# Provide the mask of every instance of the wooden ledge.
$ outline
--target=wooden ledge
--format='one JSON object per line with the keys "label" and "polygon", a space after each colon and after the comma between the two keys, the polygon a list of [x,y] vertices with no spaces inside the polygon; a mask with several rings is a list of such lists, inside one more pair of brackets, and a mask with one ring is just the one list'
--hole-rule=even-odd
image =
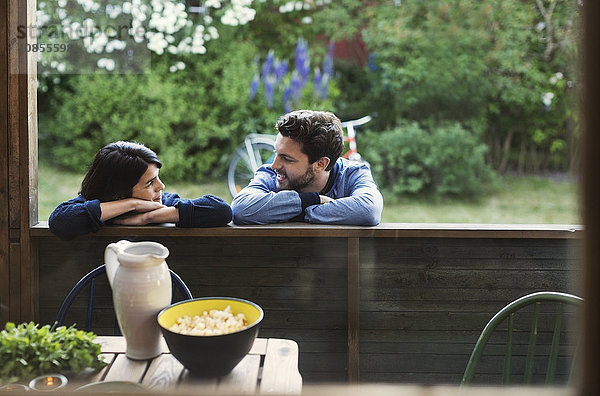
{"label": "wooden ledge", "polygon": [[[175,237],[299,237],[382,238],[513,238],[536,239],[582,239],[583,226],[579,225],[549,224],[470,224],[448,223],[383,223],[373,227],[326,225],[317,225],[302,223],[283,223],[285,224],[241,226],[233,225],[214,228],[179,228],[171,224],[132,227],[124,226],[109,226],[105,227],[97,233],[79,237],[80,238],[103,236],[113,237],[142,236]],[[56,237],[49,231],[47,222],[43,221],[30,228],[30,237]]]}

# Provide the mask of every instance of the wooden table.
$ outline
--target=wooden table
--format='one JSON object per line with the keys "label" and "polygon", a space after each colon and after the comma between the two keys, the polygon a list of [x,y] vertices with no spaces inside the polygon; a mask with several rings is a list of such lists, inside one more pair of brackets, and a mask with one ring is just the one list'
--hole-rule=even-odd
{"label": "wooden table", "polygon": [[302,379],[298,369],[298,344],[293,340],[270,338],[257,338],[250,352],[229,374],[223,377],[211,379],[199,379],[191,377],[187,371],[170,353],[166,343],[162,340],[162,354],[152,359],[143,361],[131,360],[125,356],[125,339],[120,336],[97,336],[96,341],[102,346],[102,351],[108,366],[99,372],[73,378],[73,385],[98,381],[129,381],[136,382],[153,391],[171,392],[177,389],[177,393],[186,393],[193,388],[195,392],[204,393],[224,392],[234,394],[263,393],[290,394],[300,394],[302,389]]}

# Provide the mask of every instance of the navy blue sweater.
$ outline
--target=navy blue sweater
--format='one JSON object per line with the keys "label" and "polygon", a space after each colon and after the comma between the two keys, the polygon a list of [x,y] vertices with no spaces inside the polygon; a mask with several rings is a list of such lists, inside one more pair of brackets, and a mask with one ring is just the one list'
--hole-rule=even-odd
{"label": "navy blue sweater", "polygon": [[[77,236],[99,231],[105,224],[110,224],[110,220],[105,222],[100,219],[101,215],[100,200],[86,200],[82,195],[63,203],[56,207],[49,217],[49,230],[63,240],[70,240]],[[179,208],[179,221],[175,226],[188,228],[195,227],[215,227],[227,225],[232,220],[232,212],[230,206],[220,198],[212,195],[207,195],[193,200],[180,198],[177,194],[162,192],[162,205]]]}

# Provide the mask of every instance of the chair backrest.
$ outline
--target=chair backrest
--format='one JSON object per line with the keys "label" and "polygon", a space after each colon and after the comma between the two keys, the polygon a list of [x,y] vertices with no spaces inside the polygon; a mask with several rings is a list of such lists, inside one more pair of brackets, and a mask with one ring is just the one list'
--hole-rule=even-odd
{"label": "chair backrest", "polygon": [[[70,291],[63,301],[56,317],[56,326],[63,325],[68,311],[75,299],[83,289],[89,286],[89,293],[86,314],[85,330],[90,331],[92,327],[92,319],[93,315],[96,281],[98,277],[106,274],[106,269],[104,264],[91,271],[79,280]],[[189,289],[180,277],[173,270],[169,269],[171,276],[173,292],[172,295],[172,301],[176,301],[176,291],[178,291],[184,300],[193,298]],[[118,323],[115,318],[115,335],[120,335],[120,331]]]}
{"label": "chair backrest", "polygon": [[[507,321],[506,331],[507,335],[502,378],[502,382],[507,385],[511,380],[514,338],[515,332],[515,314],[533,303],[533,313],[527,313],[532,316],[530,324],[525,360],[523,379],[526,384],[531,383],[534,375],[534,364],[537,338],[542,331],[540,324],[542,315],[544,323],[549,315],[554,318],[549,330],[552,334],[545,377],[545,384],[554,383],[559,355],[559,347],[561,343],[561,330],[565,313],[564,306],[568,305],[581,306],[583,299],[570,294],[555,292],[536,292],[522,297],[508,304],[492,317],[483,330],[477,341],[469,360],[460,385],[466,385],[471,383],[478,363],[491,336],[501,323]],[[545,311],[540,315],[540,308],[542,303],[550,303],[556,305],[556,312],[549,314]],[[572,377],[577,346],[572,351],[571,363],[568,375],[568,380]]]}

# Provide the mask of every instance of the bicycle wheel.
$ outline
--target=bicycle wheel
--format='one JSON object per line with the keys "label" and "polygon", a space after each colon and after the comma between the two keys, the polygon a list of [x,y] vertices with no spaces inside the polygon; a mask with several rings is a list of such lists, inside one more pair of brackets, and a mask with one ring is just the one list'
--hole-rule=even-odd
{"label": "bicycle wheel", "polygon": [[274,137],[253,135],[246,138],[245,142],[237,148],[229,162],[228,171],[228,185],[230,192],[233,197],[244,187],[250,182],[256,170],[273,156],[274,148]]}

